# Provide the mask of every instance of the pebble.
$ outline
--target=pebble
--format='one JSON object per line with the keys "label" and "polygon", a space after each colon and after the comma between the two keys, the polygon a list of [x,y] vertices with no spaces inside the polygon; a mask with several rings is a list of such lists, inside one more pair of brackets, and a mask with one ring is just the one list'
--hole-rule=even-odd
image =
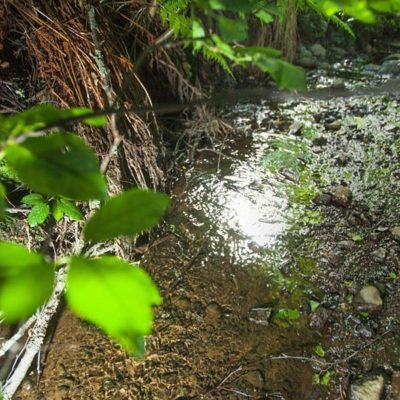
{"label": "pebble", "polygon": [[331,194],[332,194],[332,200],[334,204],[341,206],[346,207],[351,203],[352,197],[352,193],[351,189],[347,186],[341,185],[337,185],[333,190]]}
{"label": "pebble", "polygon": [[324,327],[329,319],[330,315],[330,313],[327,309],[323,307],[319,307],[316,311],[316,312],[312,314],[310,321],[310,324],[309,324],[312,329],[320,330],[320,329],[324,328]]}
{"label": "pebble", "polygon": [[361,380],[351,384],[350,391],[350,400],[380,400],[383,393],[384,387],[384,380],[383,376],[379,375],[378,376],[372,377],[368,379]]}
{"label": "pebble", "polygon": [[370,285],[363,288],[359,291],[355,298],[354,302],[358,311],[375,312],[381,310],[383,306],[383,302],[379,290],[374,286]]}
{"label": "pebble", "polygon": [[398,241],[399,243],[400,241],[400,226],[397,226],[391,229],[391,234],[394,240]]}
{"label": "pebble", "polygon": [[249,320],[259,325],[266,326],[270,325],[269,324],[270,318],[272,314],[272,309],[270,308],[254,308],[250,310],[249,315]]}

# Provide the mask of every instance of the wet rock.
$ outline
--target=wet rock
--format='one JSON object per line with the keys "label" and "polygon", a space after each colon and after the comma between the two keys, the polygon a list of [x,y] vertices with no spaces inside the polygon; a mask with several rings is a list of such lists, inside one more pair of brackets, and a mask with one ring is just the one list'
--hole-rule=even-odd
{"label": "wet rock", "polygon": [[309,49],[314,56],[320,59],[325,59],[327,54],[327,52],[326,50],[321,44],[317,43],[312,45],[311,45]]}
{"label": "wet rock", "polygon": [[398,371],[394,371],[392,375],[391,383],[392,389],[392,394],[393,400],[400,400],[400,372]]}
{"label": "wet rock", "polygon": [[357,311],[361,311],[374,312],[381,310],[383,306],[383,302],[379,290],[374,286],[370,285],[363,288],[359,291],[354,300],[355,306]]}
{"label": "wet rock", "polygon": [[364,71],[369,74],[376,74],[380,70],[381,66],[376,64],[368,64],[364,66]]}
{"label": "wet rock", "polygon": [[250,310],[249,315],[249,320],[259,325],[266,326],[270,325],[269,324],[270,318],[272,314],[272,308],[254,308]]}
{"label": "wet rock", "polygon": [[331,205],[332,201],[332,195],[331,195],[327,193],[320,193],[322,194],[318,194],[313,200],[314,203],[318,205],[327,205],[325,206]]}
{"label": "wet rock", "polygon": [[331,84],[331,88],[336,89],[341,89],[345,88],[345,80],[341,78],[335,78]]}
{"label": "wet rock", "polygon": [[332,202],[337,205],[341,206],[346,207],[351,203],[352,197],[352,192],[348,186],[340,185],[338,185],[338,186],[334,188],[331,194],[332,194]]}
{"label": "wet rock", "polygon": [[391,229],[391,234],[394,240],[398,241],[399,243],[400,241],[400,226],[397,226]]}
{"label": "wet rock", "polygon": [[381,247],[377,249],[372,253],[372,254],[375,259],[378,260],[385,260],[386,256],[386,249]]}
{"label": "wet rock", "polygon": [[248,383],[252,386],[258,389],[262,389],[264,385],[264,379],[262,374],[260,371],[256,370],[257,371],[252,371],[248,373],[243,376],[243,380]]}
{"label": "wet rock", "polygon": [[389,76],[393,77],[400,76],[400,60],[388,60],[390,61],[385,61],[378,72],[378,75],[383,76]]}
{"label": "wet rock", "polygon": [[369,379],[360,380],[353,383],[350,388],[350,400],[380,400],[383,393],[384,387],[384,380],[383,376],[379,375],[378,376],[367,378]]}
{"label": "wet rock", "polygon": [[330,315],[330,311],[323,307],[319,307],[316,311],[317,312],[313,313],[310,319],[310,328],[318,330],[323,329],[329,319]]}
{"label": "wet rock", "polygon": [[334,120],[336,121],[326,123],[324,126],[325,126],[325,129],[333,131],[339,131],[342,126],[342,125],[341,121],[337,120]]}

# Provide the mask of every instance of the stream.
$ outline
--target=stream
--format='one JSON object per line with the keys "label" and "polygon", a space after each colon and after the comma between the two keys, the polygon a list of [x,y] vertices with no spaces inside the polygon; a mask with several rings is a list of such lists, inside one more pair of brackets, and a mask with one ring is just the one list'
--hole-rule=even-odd
{"label": "stream", "polygon": [[[119,399],[184,400],[214,399],[359,400],[400,399],[400,337],[398,329],[400,320],[400,120],[398,95],[381,93],[384,80],[360,73],[350,62],[336,65],[330,74],[312,73],[309,77],[311,89],[339,88],[338,96],[290,97],[271,100],[264,99],[219,108],[209,126],[217,126],[220,120],[231,127],[215,137],[214,146],[208,141],[198,143],[196,161],[175,184],[173,202],[161,234],[145,250],[141,263],[159,286],[164,302],[155,311],[154,331],[146,340],[146,354],[143,360],[131,358],[93,327],[81,322],[67,310],[61,316],[37,387],[32,374],[21,389],[21,399],[31,398],[36,386],[38,399]],[[347,91],[363,89],[362,95],[348,96]]]}

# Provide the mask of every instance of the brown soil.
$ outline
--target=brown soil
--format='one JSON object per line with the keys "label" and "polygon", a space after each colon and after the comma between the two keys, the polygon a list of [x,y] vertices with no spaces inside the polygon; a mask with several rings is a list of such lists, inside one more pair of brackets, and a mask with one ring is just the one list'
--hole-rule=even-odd
{"label": "brown soil", "polygon": [[129,357],[93,327],[80,321],[67,310],[63,312],[44,360],[40,377],[33,373],[15,398],[19,400],[43,399],[215,399],[266,398],[267,393],[281,394],[286,399],[311,399],[316,388],[312,386],[312,369],[301,361],[285,360],[271,360],[270,357],[288,351],[293,355],[297,350],[300,356],[303,349],[312,346],[319,340],[319,335],[302,328],[279,330],[275,327],[257,325],[249,320],[249,309],[270,302],[265,283],[258,274],[226,264],[199,267],[199,261],[204,255],[205,249],[190,256],[181,256],[181,247],[188,244],[171,234],[151,247],[145,258],[144,265],[161,288],[165,303],[157,310],[154,332],[147,340],[146,358],[139,360]]}

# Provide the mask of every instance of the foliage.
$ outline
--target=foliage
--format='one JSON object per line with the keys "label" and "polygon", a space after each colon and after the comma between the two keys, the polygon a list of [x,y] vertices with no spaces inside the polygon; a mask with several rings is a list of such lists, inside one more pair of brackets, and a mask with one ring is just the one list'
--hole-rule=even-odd
{"label": "foliage", "polygon": [[[1,149],[7,165],[14,169],[18,180],[34,191],[22,198],[22,203],[32,207],[27,218],[31,226],[43,223],[51,213],[57,222],[65,216],[72,220],[82,220],[82,214],[72,201],[96,199],[104,202],[84,227],[85,239],[92,242],[111,240],[122,235],[136,235],[156,225],[168,206],[169,200],[165,195],[144,190],[132,190],[105,201],[107,194],[106,182],[99,168],[95,154],[77,135],[63,131],[62,126],[75,117],[90,114],[90,110],[80,108],[67,110],[60,110],[50,105],[40,105],[22,113],[0,118]],[[141,354],[143,350],[143,335],[148,334],[152,324],[152,306],[160,304],[161,300],[156,287],[148,275],[137,266],[111,256],[106,256],[89,259],[82,256],[64,257],[51,262],[42,255],[15,243],[0,242],[0,311],[4,321],[15,322],[30,315],[48,299],[53,289],[55,277],[55,267],[68,266],[66,297],[71,308],[81,317],[97,325],[121,344],[127,351]],[[105,118],[90,117],[82,119],[86,124],[98,126]],[[60,130],[46,133],[47,129],[61,126]],[[6,198],[2,187],[2,199]]]}
{"label": "foliage", "polygon": [[[160,14],[162,19],[174,32],[175,36],[184,39],[186,43],[191,45],[195,53],[202,53],[207,59],[215,61],[229,74],[233,76],[230,63],[243,67],[252,64],[271,76],[278,84],[282,88],[301,90],[305,89],[305,78],[303,70],[288,63],[280,58],[281,52],[273,48],[251,47],[245,45],[249,32],[247,17],[252,16],[256,18],[263,24],[268,24],[274,21],[274,15],[278,12],[276,7],[270,2],[255,0],[238,0],[234,1],[220,0],[162,0]],[[190,23],[190,32],[187,28]]]}

